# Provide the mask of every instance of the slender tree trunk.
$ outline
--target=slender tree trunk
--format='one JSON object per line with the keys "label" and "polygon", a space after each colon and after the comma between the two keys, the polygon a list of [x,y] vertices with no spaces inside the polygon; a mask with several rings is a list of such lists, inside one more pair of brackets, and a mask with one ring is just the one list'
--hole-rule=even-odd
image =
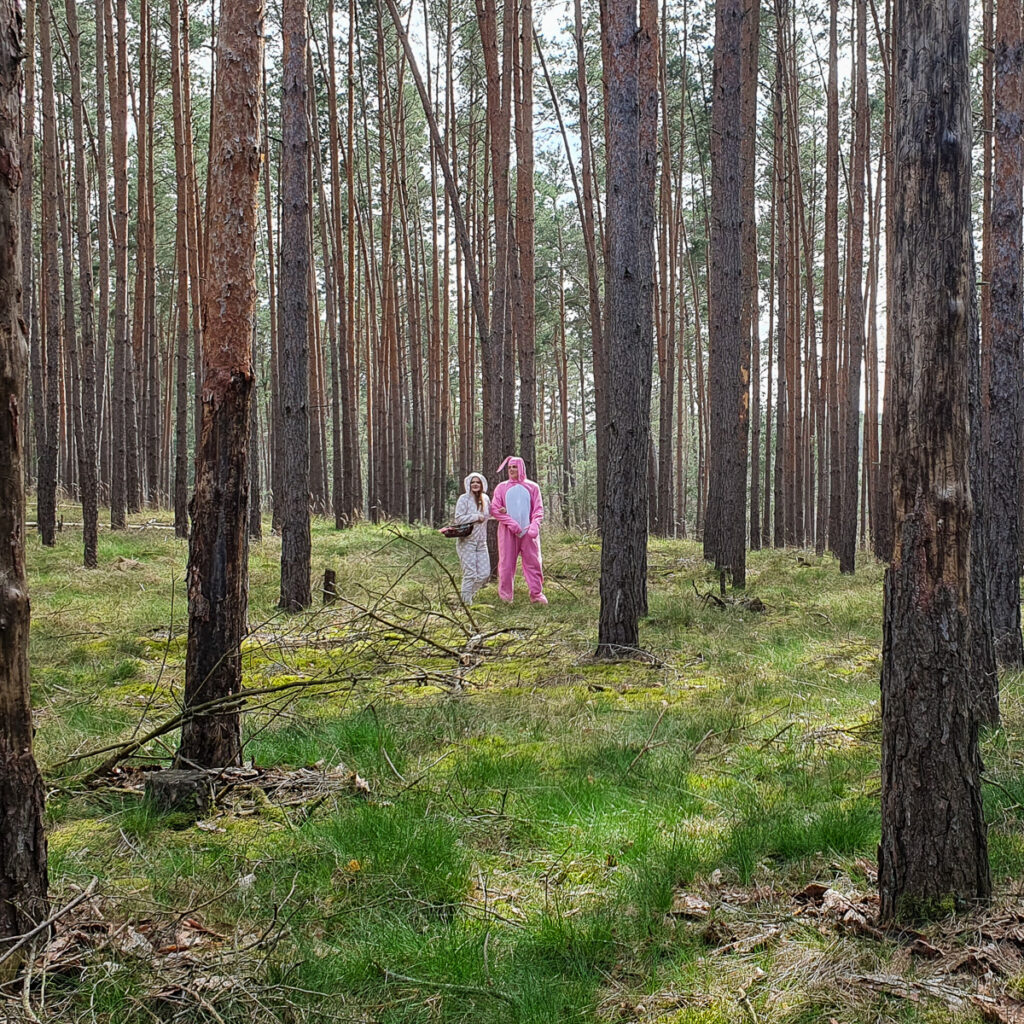
{"label": "slender tree trunk", "polygon": [[[36,188],[34,168],[35,121],[35,40],[36,0],[24,0],[24,71],[22,115],[21,165],[24,187],[20,188],[21,273],[22,277],[22,308],[30,344],[31,405],[26,404],[26,437],[23,453],[23,469],[27,483],[34,479],[32,468],[42,449],[45,435],[45,411],[43,389],[42,360],[38,342],[38,325],[36,321],[33,246],[33,210]],[[31,434],[28,429],[29,411],[31,415]]]}
{"label": "slender tree trunk", "polygon": [[974,309],[970,200],[971,148],[967,0],[896,0],[895,13],[896,97],[893,234],[889,248],[895,286],[892,295],[893,435],[901,440],[893,453],[893,484],[896,514],[893,560],[886,574],[882,682],[882,830],[878,869],[882,921],[946,916],[950,905],[988,899],[991,891],[982,801],[977,726],[970,707],[971,686],[970,553],[972,508],[969,475],[969,382]]}
{"label": "slender tree trunk", "polygon": [[535,361],[536,333],[535,291],[536,287],[535,258],[534,148],[533,127],[533,25],[532,0],[514,0],[521,5],[521,40],[519,51],[515,112],[516,173],[517,177],[515,234],[519,257],[520,317],[517,327],[517,344],[520,379],[519,395],[520,435],[519,455],[525,460],[527,474],[534,479],[538,472],[536,446],[536,429],[537,377]]}
{"label": "slender tree trunk", "polygon": [[[44,785],[34,759],[28,652],[30,608],[25,569],[25,514],[23,420],[26,408],[27,342],[22,308],[21,209],[19,187],[31,188],[31,179],[23,181],[20,126],[23,48],[22,18],[17,0],[0,0],[0,819],[0,941],[23,934],[48,917],[46,841],[43,824]],[[0,969],[0,981],[13,977],[28,951],[10,957]]]}
{"label": "slender tree trunk", "polygon": [[992,240],[993,252],[991,285],[992,349],[989,391],[989,420],[990,424],[988,554],[992,616],[997,659],[1002,666],[1015,667],[1024,666],[1024,649],[1021,638],[1019,509],[1021,498],[1020,475],[1022,337],[1024,318],[1024,293],[1021,286],[1022,196],[1024,189],[1024,42],[1020,6],[1010,0],[997,0],[995,35],[994,155],[995,167],[992,199]]}
{"label": "slender tree trunk", "polygon": [[48,0],[39,9],[39,54],[42,84],[43,129],[41,226],[43,271],[41,285],[45,323],[45,364],[46,428],[43,446],[40,450],[37,492],[37,517],[42,543],[47,546],[55,545],[58,443],[60,422],[59,378],[60,357],[62,344],[59,301],[60,297],[60,280],[58,262],[58,216],[57,177],[60,172],[60,162],[57,149],[55,100],[51,34],[52,12]]}
{"label": "slender tree trunk", "polygon": [[349,415],[349,327],[348,316],[349,298],[347,292],[344,252],[345,236],[343,230],[341,199],[341,177],[339,155],[342,145],[341,128],[338,115],[338,98],[334,35],[334,3],[330,0],[327,15],[328,94],[329,104],[329,146],[332,197],[331,208],[331,228],[333,236],[333,282],[336,299],[336,331],[332,336],[332,501],[336,530],[350,524],[353,513],[351,486],[353,470],[352,455],[347,449],[347,426],[342,417]]}
{"label": "slender tree trunk", "polygon": [[744,182],[743,51],[744,8],[738,0],[716,5],[714,96],[712,108],[712,227],[709,287],[714,299],[711,305],[709,371],[711,417],[709,494],[703,554],[717,566],[730,569],[734,587],[745,586],[746,518],[746,474],[748,433],[749,335],[744,339],[744,308],[748,309],[749,278],[744,279],[744,225],[743,192]]}
{"label": "slender tree trunk", "polygon": [[127,228],[128,200],[126,122],[127,110],[127,85],[124,0],[119,0],[119,16],[117,26],[117,48],[114,43],[114,14],[111,0],[104,0],[108,89],[109,87],[114,188],[114,252],[115,272],[113,366],[110,410],[112,425],[110,512],[112,529],[123,529],[126,524],[127,492],[126,467],[127,463],[126,414],[127,376],[130,369],[128,360],[127,300],[128,248]]}
{"label": "slender tree trunk", "polygon": [[282,200],[278,321],[279,329],[279,379],[282,427],[281,506],[281,577],[280,606],[293,612],[308,607],[311,602],[310,455],[309,379],[310,367],[309,255],[311,244],[308,200],[310,151],[307,124],[307,73],[306,0],[286,0],[282,8],[283,74],[281,109],[281,180]]}
{"label": "slender tree trunk", "polygon": [[108,375],[107,365],[110,285],[109,190],[107,147],[107,133],[105,129],[107,116],[106,105],[107,88],[105,76],[106,58],[106,37],[105,0],[95,0],[95,34],[94,38],[96,62],[95,75],[96,122],[97,223],[97,282],[95,380],[96,440],[99,456],[99,496],[109,496],[110,480],[110,446],[107,442],[110,407],[105,400]]}
{"label": "slender tree trunk", "polygon": [[787,467],[787,442],[789,411],[787,403],[788,259],[787,211],[789,204],[789,184],[786,164],[787,156],[783,133],[783,105],[782,101],[784,46],[781,27],[785,19],[786,0],[775,0],[776,26],[776,62],[773,106],[775,135],[775,174],[777,185],[776,218],[776,264],[775,269],[777,293],[776,328],[777,370],[776,425],[776,451],[773,484],[774,508],[773,543],[776,548],[784,548],[789,528],[789,512],[785,498],[785,483]]}
{"label": "slender tree trunk", "polygon": [[[237,0],[224,8],[218,30],[216,94],[214,98],[209,197],[210,229],[205,289],[204,376],[201,431],[197,446],[196,479],[188,570],[189,626],[184,703],[187,708],[239,692],[241,684],[241,643],[246,630],[248,586],[247,537],[249,406],[252,397],[251,334],[256,299],[255,276],[256,208],[261,152],[260,126],[263,8],[261,0]],[[183,724],[178,762],[212,768],[241,763],[240,721],[237,707],[194,716]]]}
{"label": "slender tree trunk", "polygon": [[858,468],[861,424],[860,407],[861,375],[865,337],[864,291],[862,277],[866,149],[869,143],[867,79],[867,51],[866,0],[856,0],[857,46],[855,99],[854,104],[855,132],[851,166],[850,256],[847,271],[847,302],[850,352],[846,378],[846,401],[840,533],[838,552],[841,573],[853,573],[855,568],[857,529]]}
{"label": "slender tree trunk", "polygon": [[186,538],[189,532],[187,503],[188,479],[188,424],[189,412],[188,389],[189,377],[188,360],[189,323],[188,191],[189,185],[186,163],[185,133],[190,128],[184,123],[183,100],[183,77],[181,43],[181,13],[178,0],[170,0],[171,85],[175,149],[176,194],[176,313],[175,317],[176,387],[174,502],[174,523],[176,537]]}
{"label": "slender tree trunk", "polygon": [[607,441],[608,407],[608,355],[605,349],[605,336],[598,269],[598,244],[595,214],[595,176],[592,157],[593,145],[590,125],[586,59],[584,41],[584,28],[581,0],[574,0],[574,18],[580,142],[584,240],[587,256],[588,292],[594,389],[594,415],[595,427],[597,520],[599,529],[602,523],[607,461],[605,446]]}

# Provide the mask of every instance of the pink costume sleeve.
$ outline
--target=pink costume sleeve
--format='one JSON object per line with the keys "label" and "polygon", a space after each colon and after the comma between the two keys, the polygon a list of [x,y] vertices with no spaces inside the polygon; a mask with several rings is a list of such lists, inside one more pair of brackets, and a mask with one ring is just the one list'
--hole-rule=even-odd
{"label": "pink costume sleeve", "polygon": [[511,531],[513,535],[518,536],[520,531],[519,524],[510,516],[507,513],[495,511],[498,506],[504,507],[504,496],[507,489],[507,482],[501,481],[495,489],[491,502],[491,517],[499,523]]}

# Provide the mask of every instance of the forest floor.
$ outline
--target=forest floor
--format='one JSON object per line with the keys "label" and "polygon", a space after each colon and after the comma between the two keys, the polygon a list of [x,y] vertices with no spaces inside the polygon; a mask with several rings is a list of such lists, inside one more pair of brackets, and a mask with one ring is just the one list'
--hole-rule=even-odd
{"label": "forest floor", "polygon": [[467,614],[447,573],[458,574],[454,545],[427,529],[364,526],[338,533],[321,521],[314,528],[314,580],[337,570],[339,602],[298,616],[277,612],[279,540],[269,538],[251,548],[250,638],[244,651],[246,687],[259,690],[244,718],[246,768],[223,773],[215,806],[202,817],[155,812],[141,793],[148,775],[168,762],[178,740],[170,729],[97,780],[87,775],[108,756],[80,756],[155,731],[180,709],[185,647],[185,545],[159,525],[100,536],[100,570],[80,568],[80,530],[66,529],[51,550],[30,536],[33,692],[38,726],[37,755],[47,780],[51,893],[54,909],[90,893],[59,920],[54,940],[32,965],[29,1012],[18,998],[0,1002],[0,1014],[70,1022],[585,1022],[668,1024],[1024,1021],[1024,690],[1019,675],[1003,679],[1003,728],[983,737],[995,905],[914,931],[879,932],[874,864],[879,832],[879,688],[882,568],[867,560],[853,577],[841,577],[833,560],[794,550],[750,555],[747,592],[716,603],[719,582],[692,541],[652,541],[649,559],[650,613],[641,630],[649,658],[612,664],[595,661],[600,546],[592,536],[544,534],[548,608],[531,607],[520,579],[514,606],[501,605],[492,585]]}

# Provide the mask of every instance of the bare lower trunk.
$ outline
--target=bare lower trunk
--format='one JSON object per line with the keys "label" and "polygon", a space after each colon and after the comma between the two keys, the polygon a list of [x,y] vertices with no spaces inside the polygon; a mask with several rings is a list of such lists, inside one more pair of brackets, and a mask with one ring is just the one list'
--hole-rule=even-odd
{"label": "bare lower trunk", "polygon": [[[248,576],[247,555],[249,403],[252,399],[251,334],[256,299],[255,278],[256,204],[261,154],[260,126],[263,7],[261,0],[238,0],[224,7],[218,33],[217,81],[210,169],[210,209],[203,356],[204,368],[201,429],[197,445],[196,478],[188,571],[189,626],[184,703],[187,708],[237,693],[241,685],[241,643],[247,627]],[[191,717],[183,726],[178,761],[186,766],[219,767],[241,763],[239,710],[233,707]]]}
{"label": "bare lower trunk", "polygon": [[[17,0],[0,0],[0,255],[0,820],[0,940],[24,933],[47,917],[47,854],[43,823],[43,784],[34,759],[28,654],[30,610],[25,571],[25,519],[23,421],[26,411],[27,340],[22,310],[21,215],[19,188],[21,184],[20,105],[22,46],[22,23]],[[14,974],[24,956],[15,953],[0,969],[0,981]]]}
{"label": "bare lower trunk", "polygon": [[972,646],[970,558],[972,507],[969,473],[969,377],[974,326],[973,261],[970,210],[971,137],[967,0],[896,0],[895,38],[897,55],[893,235],[889,242],[894,284],[892,302],[893,437],[901,439],[893,454],[895,541],[892,563],[886,574],[882,682],[882,831],[879,852],[879,883],[882,920],[944,916],[954,906],[988,899],[991,890],[982,802],[977,726],[970,707]]}

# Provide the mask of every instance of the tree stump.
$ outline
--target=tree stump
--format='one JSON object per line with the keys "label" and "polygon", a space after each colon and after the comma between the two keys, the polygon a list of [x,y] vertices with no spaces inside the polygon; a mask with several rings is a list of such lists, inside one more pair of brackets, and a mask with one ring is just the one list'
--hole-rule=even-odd
{"label": "tree stump", "polygon": [[145,797],[158,812],[183,812],[201,815],[209,809],[213,802],[213,773],[200,770],[171,769],[152,774],[146,781]]}
{"label": "tree stump", "polygon": [[337,597],[336,578],[336,574],[335,570],[325,568],[323,582],[323,604],[326,605],[335,603]]}

